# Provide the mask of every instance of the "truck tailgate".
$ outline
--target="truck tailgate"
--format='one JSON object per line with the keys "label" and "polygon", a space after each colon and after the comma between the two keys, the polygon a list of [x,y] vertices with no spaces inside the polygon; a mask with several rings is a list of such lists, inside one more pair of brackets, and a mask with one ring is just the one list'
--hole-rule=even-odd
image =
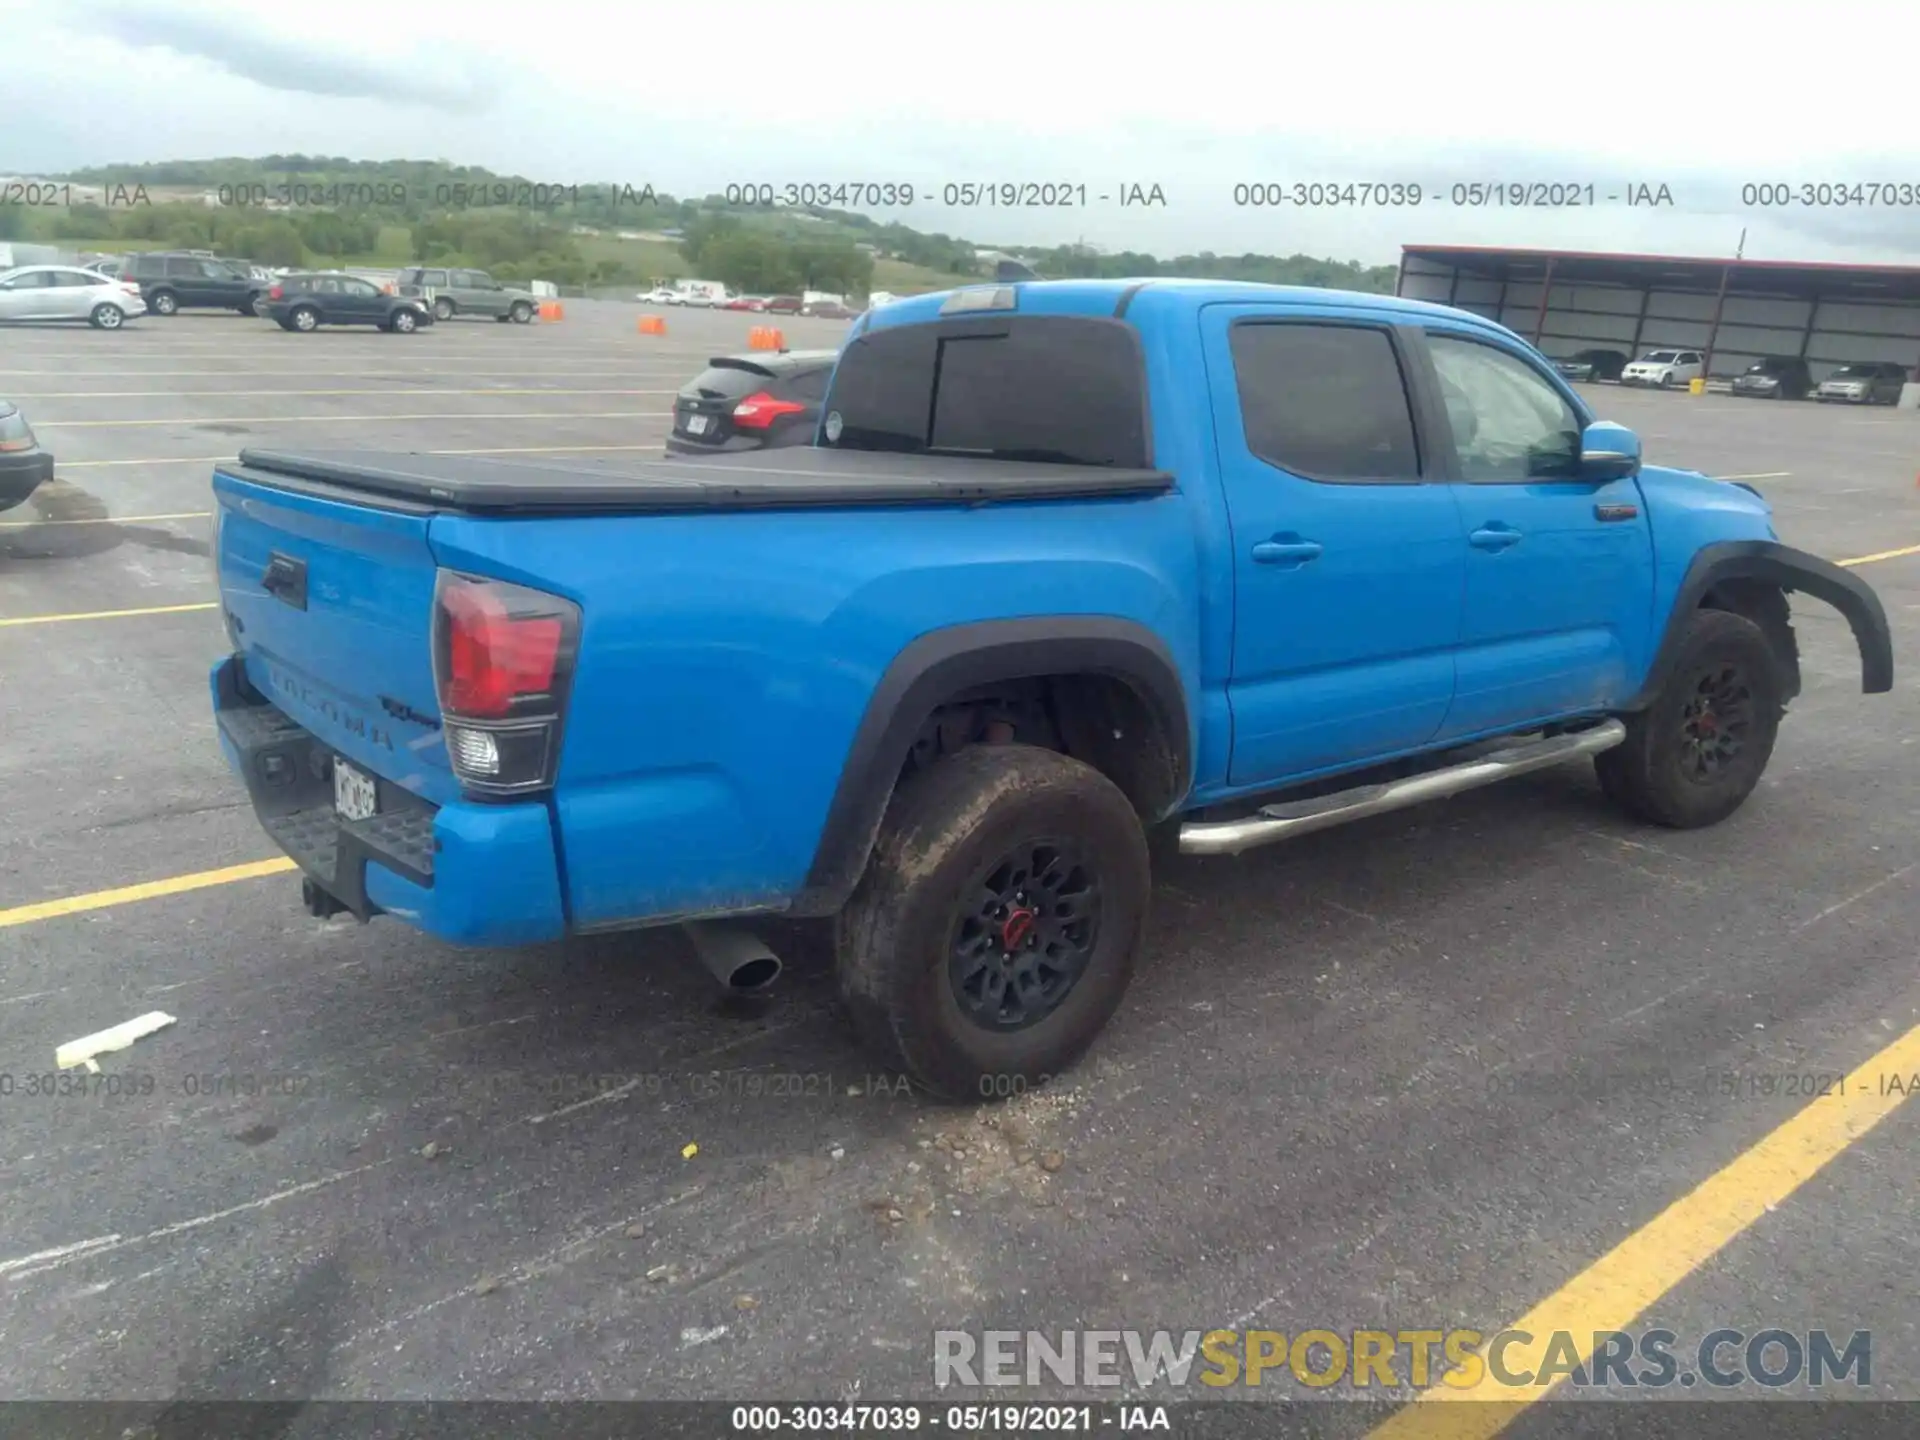
{"label": "truck tailgate", "polygon": [[223,466],[215,471],[218,577],[222,603],[252,684],[286,714],[339,754],[436,803],[446,803],[460,794],[442,744],[432,664],[431,635],[436,564],[427,539],[432,510],[399,502],[285,489],[241,466]]}

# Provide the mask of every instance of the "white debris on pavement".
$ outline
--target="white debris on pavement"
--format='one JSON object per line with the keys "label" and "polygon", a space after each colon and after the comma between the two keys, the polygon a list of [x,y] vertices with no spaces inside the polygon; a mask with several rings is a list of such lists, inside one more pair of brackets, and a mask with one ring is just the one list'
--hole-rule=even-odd
{"label": "white debris on pavement", "polygon": [[84,1065],[90,1073],[99,1073],[94,1057],[127,1048],[139,1040],[176,1023],[175,1017],[156,1011],[113,1027],[59,1046],[56,1051],[56,1068],[63,1070]]}

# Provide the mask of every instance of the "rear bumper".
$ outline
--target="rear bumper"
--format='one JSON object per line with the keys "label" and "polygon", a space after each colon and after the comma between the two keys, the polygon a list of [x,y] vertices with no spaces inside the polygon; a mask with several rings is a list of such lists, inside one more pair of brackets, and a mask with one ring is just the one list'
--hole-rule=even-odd
{"label": "rear bumper", "polygon": [[52,480],[54,472],[54,457],[50,453],[37,449],[24,452],[0,454],[0,510],[23,502],[42,484]]}
{"label": "rear bumper", "polygon": [[381,813],[366,821],[346,821],[333,805],[332,750],[253,690],[241,674],[236,656],[213,666],[210,683],[222,748],[245,784],[261,825],[306,876],[362,921],[388,913],[450,943],[478,946],[520,945],[560,939],[568,930],[550,812],[544,803],[436,805],[376,776]]}
{"label": "rear bumper", "polygon": [[731,436],[718,444],[706,443],[682,437],[676,434],[669,434],[665,443],[667,453],[678,456],[699,456],[748,452],[764,448],[764,442],[761,438],[737,435]]}

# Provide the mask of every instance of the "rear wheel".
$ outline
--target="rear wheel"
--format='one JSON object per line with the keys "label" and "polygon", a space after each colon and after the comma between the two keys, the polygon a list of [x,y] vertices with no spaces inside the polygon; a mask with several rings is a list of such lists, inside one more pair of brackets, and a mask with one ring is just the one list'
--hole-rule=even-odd
{"label": "rear wheel", "polygon": [[1147,904],[1150,870],[1146,840],[1131,803],[1111,781],[1085,764],[1050,751],[1020,745],[983,745],[956,752],[908,778],[892,799],[865,876],[838,922],[836,946],[840,988],[856,1026],[876,1054],[940,1099],[974,1101],[1039,1087],[1075,1063],[1113,1015],[1130,980]]}
{"label": "rear wheel", "polygon": [[155,313],[162,316],[171,316],[177,313],[179,306],[178,298],[172,291],[160,290],[153,293],[149,300],[150,309]]}
{"label": "rear wheel", "polygon": [[455,305],[448,297],[439,297],[434,300],[432,307],[432,312],[437,320],[444,321],[451,319],[455,312]]}
{"label": "rear wheel", "polygon": [[290,312],[289,319],[291,329],[301,332],[311,332],[317,328],[320,318],[316,310],[308,306],[299,306]]}
{"label": "rear wheel", "polygon": [[93,327],[105,330],[119,329],[124,322],[125,316],[118,306],[104,302],[94,307],[89,317],[90,323]]}
{"label": "rear wheel", "polygon": [[1678,660],[1663,689],[1645,710],[1628,718],[1625,742],[1595,757],[1596,771],[1606,794],[1635,818],[1672,828],[1695,828],[1717,823],[1734,813],[1756,788],[1773,751],[1784,706],[1781,665],[1763,630],[1747,617],[1724,610],[1700,610],[1691,617]]}

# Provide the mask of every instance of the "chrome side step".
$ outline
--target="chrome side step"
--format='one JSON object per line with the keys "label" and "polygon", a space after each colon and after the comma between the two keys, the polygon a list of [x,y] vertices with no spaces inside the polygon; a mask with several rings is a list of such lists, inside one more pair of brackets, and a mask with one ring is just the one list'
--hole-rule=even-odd
{"label": "chrome side step", "polygon": [[1417,776],[1358,787],[1322,797],[1270,805],[1246,817],[1228,821],[1187,823],[1179,831],[1179,849],[1184,854],[1209,855],[1231,854],[1477,788],[1576,758],[1594,755],[1622,743],[1626,729],[1620,720],[1609,719],[1587,730],[1509,745],[1469,760]]}

